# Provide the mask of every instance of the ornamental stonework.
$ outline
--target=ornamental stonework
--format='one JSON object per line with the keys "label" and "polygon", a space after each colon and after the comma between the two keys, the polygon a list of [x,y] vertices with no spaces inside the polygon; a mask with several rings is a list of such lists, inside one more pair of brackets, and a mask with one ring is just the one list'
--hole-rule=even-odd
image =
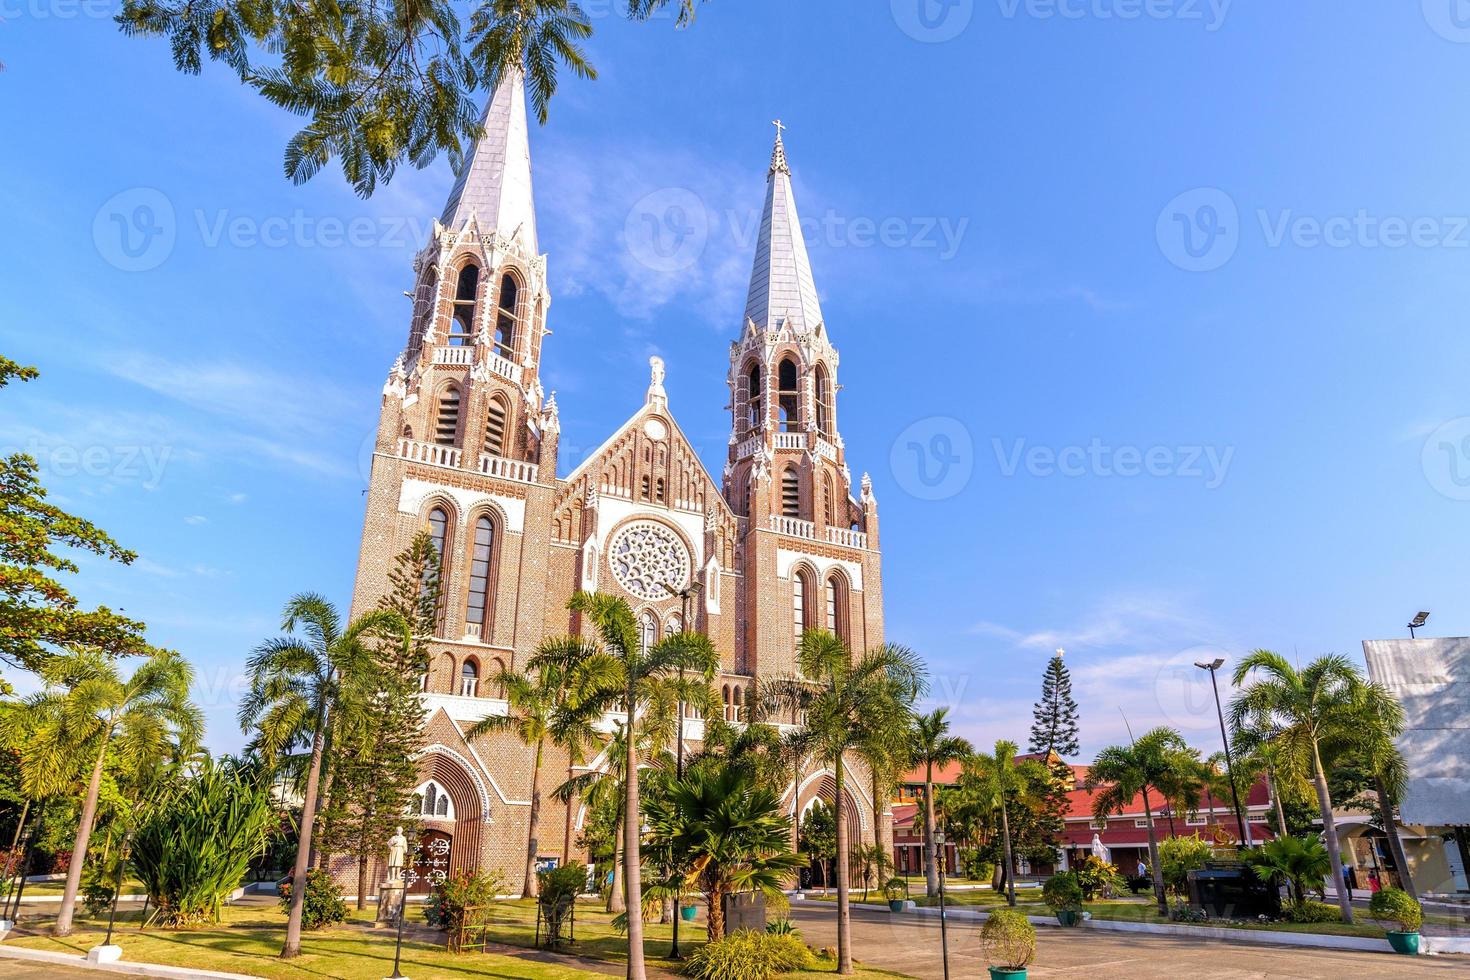
{"label": "ornamental stonework", "polygon": [[651,601],[666,600],[670,594],[663,586],[676,591],[682,590],[688,582],[690,571],[690,555],[682,540],[665,525],[652,521],[636,521],[619,530],[615,535],[608,550],[608,561],[614,576],[620,585],[632,595]]}

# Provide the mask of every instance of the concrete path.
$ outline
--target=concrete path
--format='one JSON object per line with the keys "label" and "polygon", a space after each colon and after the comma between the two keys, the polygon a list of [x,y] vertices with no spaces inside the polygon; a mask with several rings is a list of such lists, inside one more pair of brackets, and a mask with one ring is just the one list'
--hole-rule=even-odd
{"label": "concrete path", "polygon": [[[1140,936],[1043,928],[1038,933],[1038,955],[1028,974],[1036,980],[1054,977],[1119,978],[1130,980],[1203,980],[1207,978],[1301,978],[1305,980],[1342,980],[1357,977],[1392,978],[1448,978],[1470,976],[1470,961],[1465,957],[1402,957],[1391,954],[1273,947],[1164,936]],[[939,921],[935,918],[902,915],[854,909],[852,915],[855,958],[869,966],[897,971],[928,980],[943,980]],[[950,974],[957,980],[973,980],[987,975],[975,922],[952,923],[949,930]],[[791,915],[808,944],[820,947],[836,945],[836,909],[818,904],[795,903]]]}

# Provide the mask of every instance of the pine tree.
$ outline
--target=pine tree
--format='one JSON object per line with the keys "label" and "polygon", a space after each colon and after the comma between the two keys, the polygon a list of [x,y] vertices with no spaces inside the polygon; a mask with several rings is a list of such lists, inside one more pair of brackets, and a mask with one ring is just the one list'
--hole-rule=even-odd
{"label": "pine tree", "polygon": [[1029,748],[1032,753],[1045,753],[1053,751],[1062,756],[1075,756],[1080,750],[1078,735],[1078,706],[1072,697],[1070,674],[1063,660],[1063,651],[1059,649],[1050,661],[1043,678],[1041,698],[1034,706]]}
{"label": "pine tree", "polygon": [[357,726],[339,733],[334,755],[335,788],[324,816],[323,851],[337,849],[353,854],[358,870],[358,908],[365,907],[369,868],[374,857],[379,856],[396,827],[413,823],[406,815],[419,776],[415,755],[425,713],[419,695],[421,679],[429,667],[428,637],[432,636],[440,593],[437,552],[427,531],[419,533],[405,550],[396,557],[389,573],[390,592],[378,602],[381,609],[396,612],[409,622],[413,636],[412,644],[383,643],[379,651],[380,670],[371,689],[357,693],[364,703]]}

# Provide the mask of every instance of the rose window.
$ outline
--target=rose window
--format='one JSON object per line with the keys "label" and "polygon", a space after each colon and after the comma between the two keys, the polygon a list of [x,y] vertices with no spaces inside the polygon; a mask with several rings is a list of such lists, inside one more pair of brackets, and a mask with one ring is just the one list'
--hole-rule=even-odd
{"label": "rose window", "polygon": [[684,589],[689,577],[690,556],[681,539],[667,527],[656,522],[642,521],[627,525],[614,536],[608,552],[608,559],[615,578],[621,586],[634,596],[651,601],[667,599],[669,594],[664,585],[676,591]]}

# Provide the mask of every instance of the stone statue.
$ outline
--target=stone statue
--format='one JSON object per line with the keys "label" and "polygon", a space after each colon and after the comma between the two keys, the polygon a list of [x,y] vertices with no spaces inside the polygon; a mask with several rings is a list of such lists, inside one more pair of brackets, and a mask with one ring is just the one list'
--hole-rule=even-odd
{"label": "stone statue", "polygon": [[1105,863],[1111,863],[1110,849],[1103,844],[1098,833],[1094,833],[1091,848],[1092,854]]}
{"label": "stone statue", "polygon": [[388,841],[388,880],[394,882],[401,881],[409,844],[403,833],[403,828],[399,826],[392,837]]}

